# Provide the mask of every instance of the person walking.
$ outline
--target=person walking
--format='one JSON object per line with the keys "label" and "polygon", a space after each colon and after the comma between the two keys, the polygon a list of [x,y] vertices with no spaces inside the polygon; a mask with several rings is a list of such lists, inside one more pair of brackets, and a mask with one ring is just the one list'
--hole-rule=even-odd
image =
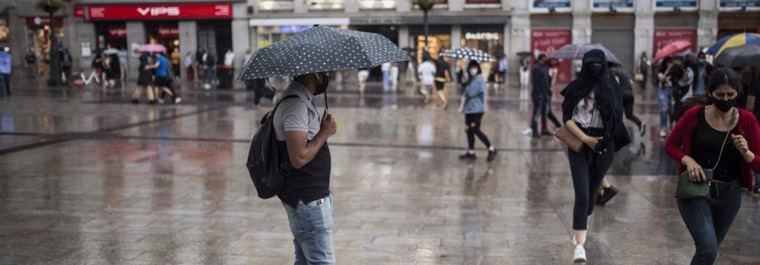
{"label": "person walking", "polygon": [[216,81],[217,74],[216,67],[216,58],[213,54],[209,53],[203,53],[205,54],[203,58],[204,66],[204,89],[208,90],[213,86]]}
{"label": "person walking", "polygon": [[33,47],[30,47],[26,55],[25,56],[25,67],[27,72],[27,76],[30,78],[35,78],[37,75],[37,58],[35,54],[34,49]]}
{"label": "person walking", "polygon": [[598,49],[594,49],[584,54],[582,62],[582,67],[579,77],[571,82],[561,93],[565,97],[562,104],[563,120],[567,129],[584,143],[582,150],[578,152],[568,149],[567,153],[572,175],[575,198],[573,213],[573,228],[574,262],[586,262],[586,254],[584,246],[586,241],[588,216],[592,214],[595,203],[597,191],[601,188],[602,181],[614,158],[614,152],[631,142],[623,123],[622,99],[615,87],[609,70],[604,52]]}
{"label": "person walking", "polygon": [[103,58],[101,54],[97,52],[91,62],[91,71],[89,76],[87,77],[86,78],[84,73],[81,73],[81,77],[83,81],[84,79],[84,84],[87,85],[94,79],[96,83],[97,84],[101,84],[102,77],[103,73]]}
{"label": "person walking", "polygon": [[382,78],[383,86],[383,90],[384,92],[390,90],[390,70],[391,64],[390,62],[386,62],[381,65]]}
{"label": "person walking", "polygon": [[537,62],[534,64],[530,74],[531,75],[532,89],[532,97],[533,109],[531,121],[532,138],[539,138],[538,120],[540,117],[541,125],[541,135],[552,135],[547,128],[547,113],[548,107],[547,105],[551,91],[550,77],[546,65],[546,54],[540,54],[537,58]]}
{"label": "person walking", "polygon": [[485,109],[485,101],[486,83],[479,63],[472,59],[467,66],[467,71],[464,75],[461,85],[465,88],[461,100],[462,104],[459,110],[465,114],[465,131],[467,136],[468,150],[465,154],[458,157],[463,160],[476,160],[477,157],[474,151],[475,139],[476,136],[488,149],[487,161],[490,162],[496,158],[497,152],[487,136],[480,128]]}
{"label": "person walking", "polygon": [[156,95],[153,89],[152,84],[153,74],[154,70],[147,67],[153,63],[150,56],[147,52],[142,52],[139,58],[137,85],[132,95],[132,102],[136,104],[139,103],[142,94],[144,91],[149,104],[155,104],[155,97]]}
{"label": "person walking", "polygon": [[527,89],[530,83],[530,69],[529,60],[530,59],[526,58],[522,60],[521,59],[520,74],[520,88],[523,89]]}
{"label": "person walking", "polygon": [[610,69],[616,82],[617,86],[622,94],[623,105],[625,113],[625,117],[636,125],[639,130],[639,134],[643,137],[645,133],[646,129],[646,123],[642,122],[633,112],[633,107],[635,103],[635,98],[633,88],[634,83],[630,76],[623,70],[622,65],[615,63],[610,63]]}
{"label": "person walking", "polygon": [[498,78],[497,82],[500,84],[504,84],[506,82],[508,69],[508,59],[507,55],[503,55],[500,59],[498,63]]}
{"label": "person walking", "polygon": [[398,62],[395,62],[391,64],[390,71],[390,85],[391,91],[396,92],[398,89],[399,75],[400,71]]}
{"label": "person walking", "polygon": [[158,96],[158,101],[163,104],[165,95],[168,94],[170,99],[170,103],[179,104],[181,101],[181,99],[174,89],[172,85],[170,61],[163,53],[154,53],[155,62],[151,65],[149,65],[145,68],[150,69],[155,69],[155,78],[153,84],[156,92]]}
{"label": "person walking", "polygon": [[561,123],[557,117],[552,110],[551,106],[552,99],[554,92],[551,88],[558,84],[559,68],[559,59],[552,59],[548,61],[547,65],[550,82],[550,88],[548,96],[546,100],[545,107],[546,107],[547,119],[557,128],[561,128]]}
{"label": "person walking", "polygon": [[170,59],[172,67],[172,74],[174,78],[179,78],[180,74],[182,57],[178,47],[175,47],[171,53],[170,55]]}
{"label": "person walking", "polygon": [[63,47],[61,47],[59,52],[61,69],[62,80],[64,84],[68,84],[69,81],[71,76],[72,60],[71,56],[67,48]]}
{"label": "person walking", "polygon": [[673,114],[673,103],[672,105],[673,86],[671,72],[673,65],[672,58],[668,57],[663,60],[660,66],[660,70],[657,76],[659,85],[659,95],[658,95],[660,110],[660,129],[659,127],[660,137],[664,138],[670,128],[671,118]]}
{"label": "person walking", "polygon": [[706,94],[705,88],[708,77],[712,70],[712,65],[706,61],[706,54],[700,51],[697,56],[697,59],[695,75],[695,86],[694,95],[698,95],[701,96]]}
{"label": "person walking", "polygon": [[335,264],[335,256],[332,237],[333,233],[333,203],[330,194],[331,155],[327,140],[337,132],[336,120],[327,110],[321,118],[313,102],[314,96],[324,94],[329,84],[329,73],[314,73],[295,77],[285,91],[283,97],[273,115],[273,125],[280,154],[287,154],[282,158],[281,174],[285,177],[283,188],[278,195],[287,215],[295,249],[295,264]]}
{"label": "person walking", "polygon": [[[706,105],[701,105],[690,108],[678,122],[667,139],[665,149],[667,155],[681,164],[679,170],[688,172],[690,180],[695,183],[709,183],[710,199],[700,198],[686,198],[677,200],[678,209],[684,222],[692,237],[696,249],[691,261],[691,265],[714,264],[719,248],[731,226],[741,206],[741,187],[752,188],[754,183],[751,171],[760,171],[760,157],[756,156],[760,151],[760,126],[752,113],[736,106],[736,97],[742,93],[739,77],[734,71],[728,68],[719,68],[712,72],[708,79]],[[714,168],[709,175],[704,168]]]}
{"label": "person walking", "polygon": [[235,54],[230,47],[225,54],[223,64],[219,73],[219,88],[226,89],[232,89],[232,84],[234,72],[234,66]]}
{"label": "person walking", "polygon": [[[435,83],[435,87],[436,93],[440,101],[440,105],[445,110],[447,109],[448,103],[445,96],[445,86],[448,81],[452,79],[452,75],[450,72],[450,67],[445,57],[440,57],[436,62]],[[439,105],[437,102],[436,105]]]}
{"label": "person walking", "polygon": [[646,52],[642,52],[642,53],[639,59],[638,72],[641,76],[640,80],[639,81],[639,87],[643,92],[646,88],[649,76],[649,71],[651,67],[651,61],[648,56]]}
{"label": "person walking", "polygon": [[196,70],[198,80],[202,82],[205,80],[204,72],[205,66],[205,60],[207,56],[205,49],[200,49],[196,52],[195,56]]}
{"label": "person walking", "polygon": [[[687,62],[689,60],[684,60],[678,57],[675,57],[671,71],[673,80],[671,80],[673,87],[673,111],[672,122],[674,123],[679,120],[685,111],[683,107],[684,102],[693,96],[693,90],[694,72]],[[746,97],[745,99],[743,103],[746,104]]]}
{"label": "person walking", "polygon": [[417,70],[418,75],[420,80],[420,93],[425,96],[425,103],[429,102],[430,98],[430,93],[432,93],[432,88],[434,85],[434,77],[436,74],[436,67],[433,63],[431,57],[423,57],[425,58],[422,64],[420,64]]}
{"label": "person walking", "polygon": [[10,47],[4,47],[0,52],[0,96],[10,97],[12,93],[11,92],[11,84],[12,62],[12,56],[10,53]]}
{"label": "person walking", "polygon": [[189,83],[194,81],[194,75],[195,73],[194,68],[194,64],[192,52],[187,52],[186,55],[183,60],[184,60],[184,67],[186,71],[186,79]]}
{"label": "person walking", "polygon": [[357,72],[358,91],[359,90],[361,96],[363,96],[365,92],[367,82],[369,75],[369,70],[367,69],[360,69]]}

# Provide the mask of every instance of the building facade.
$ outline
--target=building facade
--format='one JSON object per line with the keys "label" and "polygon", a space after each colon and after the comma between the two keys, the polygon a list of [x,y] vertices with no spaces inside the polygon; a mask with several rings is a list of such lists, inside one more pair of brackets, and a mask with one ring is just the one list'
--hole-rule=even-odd
{"label": "building facade", "polygon": [[[327,25],[380,33],[419,59],[425,43],[422,13],[412,0],[169,0],[144,1],[124,0],[72,0],[53,20],[56,33],[75,58],[74,69],[87,69],[94,53],[109,47],[128,49],[143,43],[157,42],[184,55],[202,48],[221,56],[229,47],[238,55],[234,65],[241,66],[246,51],[264,47],[313,25]],[[618,56],[625,68],[632,69],[637,65],[640,53],[645,52],[651,57],[658,48],[675,40],[690,40],[695,51],[727,35],[742,32],[757,32],[760,27],[760,0],[468,0],[437,0],[429,15],[429,49],[433,55],[443,49],[467,46],[482,49],[496,56],[507,55],[511,66],[518,65],[517,53],[534,54],[551,51],[569,43],[602,43]],[[7,0],[0,4],[0,45],[10,45],[15,58],[21,58],[31,48],[43,59],[49,47],[50,21],[45,14],[34,8],[34,0]],[[137,55],[129,55],[130,77],[136,76]],[[560,80],[567,81],[571,78],[569,63],[563,63]],[[510,67],[511,72],[515,73],[518,67]],[[23,60],[14,60],[19,65]]]}

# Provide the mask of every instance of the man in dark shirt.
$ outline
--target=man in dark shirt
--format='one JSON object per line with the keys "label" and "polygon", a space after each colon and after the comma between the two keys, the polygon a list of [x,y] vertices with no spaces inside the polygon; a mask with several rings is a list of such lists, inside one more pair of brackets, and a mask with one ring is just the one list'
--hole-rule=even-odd
{"label": "man in dark shirt", "polygon": [[541,121],[541,134],[546,135],[553,135],[548,131],[547,124],[548,99],[550,95],[551,83],[550,85],[549,78],[548,69],[545,64],[546,58],[546,54],[540,54],[531,71],[532,94],[533,110],[531,121],[532,137],[535,138],[539,138],[538,122],[539,114]]}
{"label": "man in dark shirt", "polygon": [[435,86],[437,94],[442,103],[443,109],[447,109],[447,101],[444,93],[445,85],[451,77],[450,68],[449,64],[444,57],[440,57],[436,62]]}

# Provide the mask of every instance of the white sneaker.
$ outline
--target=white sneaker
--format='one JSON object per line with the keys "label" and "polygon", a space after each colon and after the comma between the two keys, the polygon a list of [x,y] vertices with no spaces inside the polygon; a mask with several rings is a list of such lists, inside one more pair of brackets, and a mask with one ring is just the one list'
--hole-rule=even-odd
{"label": "white sneaker", "polygon": [[174,104],[179,104],[181,102],[181,98],[179,97],[178,96],[175,100]]}
{"label": "white sneaker", "polygon": [[660,130],[660,137],[664,137],[663,138],[667,136],[667,132],[664,130]]}
{"label": "white sneaker", "polygon": [[584,248],[583,245],[577,245],[575,246],[574,255],[574,263],[585,263],[586,261],[586,253]]}

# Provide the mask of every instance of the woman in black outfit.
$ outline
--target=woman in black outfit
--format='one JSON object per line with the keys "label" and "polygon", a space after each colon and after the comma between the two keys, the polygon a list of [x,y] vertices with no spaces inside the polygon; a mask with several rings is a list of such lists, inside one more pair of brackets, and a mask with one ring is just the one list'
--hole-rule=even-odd
{"label": "woman in black outfit", "polygon": [[596,198],[596,193],[600,189],[603,179],[613,160],[614,152],[631,142],[623,123],[623,116],[622,97],[616,88],[603,51],[595,49],[584,54],[582,67],[579,78],[571,82],[561,93],[565,97],[562,104],[563,120],[567,129],[584,142],[583,149],[579,153],[568,149],[568,159],[570,164],[575,194],[575,201],[573,213],[573,228],[575,232],[573,240],[575,249],[574,262],[585,262],[586,258],[584,245],[586,238],[588,216],[592,213]]}

